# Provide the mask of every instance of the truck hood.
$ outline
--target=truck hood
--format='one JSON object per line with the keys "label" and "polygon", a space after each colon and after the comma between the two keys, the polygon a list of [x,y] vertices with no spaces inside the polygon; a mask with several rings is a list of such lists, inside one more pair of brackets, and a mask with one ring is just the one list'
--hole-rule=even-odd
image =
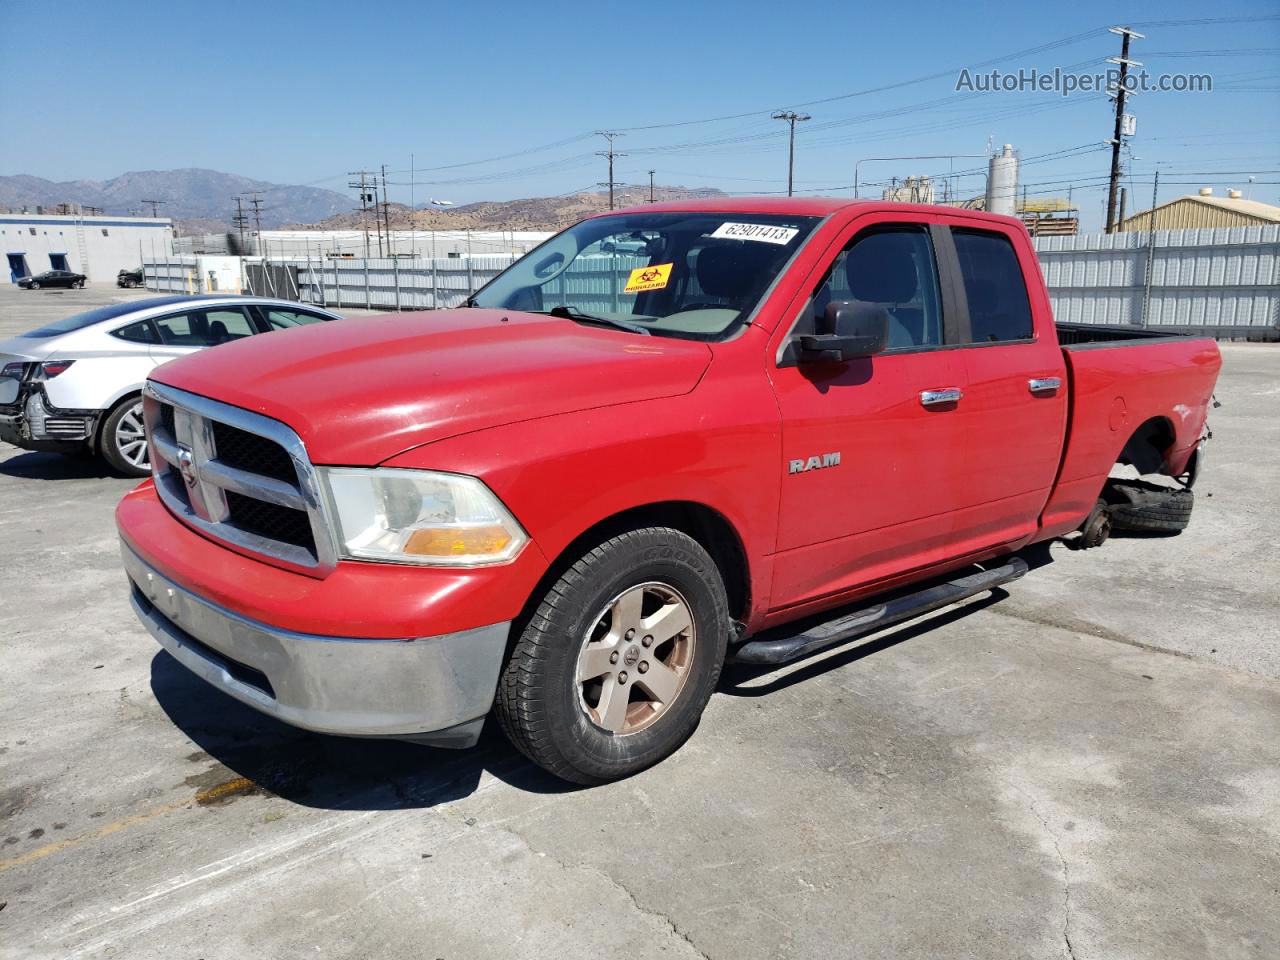
{"label": "truck hood", "polygon": [[484,309],[462,309],[375,317],[318,324],[247,338],[166,363],[152,372],[153,380],[281,420],[300,434],[314,463],[336,465],[373,465],[418,445],[491,427],[616,404],[680,395],[693,389],[712,359],[706,343],[638,335],[543,315]]}

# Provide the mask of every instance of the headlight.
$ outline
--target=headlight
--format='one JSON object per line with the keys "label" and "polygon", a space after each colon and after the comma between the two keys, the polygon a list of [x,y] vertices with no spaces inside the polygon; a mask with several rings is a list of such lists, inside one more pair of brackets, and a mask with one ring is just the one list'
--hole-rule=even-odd
{"label": "headlight", "polygon": [[349,558],[445,566],[474,566],[501,563],[514,559],[529,538],[499,500],[480,480],[467,476],[419,470],[323,468],[334,512],[341,552]]}

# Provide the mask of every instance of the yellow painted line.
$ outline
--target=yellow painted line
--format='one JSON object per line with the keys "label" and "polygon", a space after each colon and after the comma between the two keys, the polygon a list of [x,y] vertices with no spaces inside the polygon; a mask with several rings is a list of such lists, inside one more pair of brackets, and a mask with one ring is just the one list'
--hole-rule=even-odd
{"label": "yellow painted line", "polygon": [[0,871],[6,870],[31,863],[58,852],[81,845],[86,842],[102,838],[139,824],[189,806],[192,801],[188,799],[162,806],[149,811],[109,823],[94,831],[43,845],[11,859],[0,860]]}

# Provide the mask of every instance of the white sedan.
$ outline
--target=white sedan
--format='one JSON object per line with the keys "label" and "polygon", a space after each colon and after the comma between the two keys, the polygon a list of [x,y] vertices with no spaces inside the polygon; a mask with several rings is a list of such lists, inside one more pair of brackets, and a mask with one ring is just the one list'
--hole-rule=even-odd
{"label": "white sedan", "polygon": [[151,370],[160,363],[195,351],[250,336],[299,325],[341,319],[336,315],[318,308],[289,301],[255,297],[178,295],[111,305],[79,314],[0,342],[0,439],[26,449],[72,453],[84,451],[101,455],[112,468],[127,476],[144,476],[151,472],[142,419],[141,390]]}

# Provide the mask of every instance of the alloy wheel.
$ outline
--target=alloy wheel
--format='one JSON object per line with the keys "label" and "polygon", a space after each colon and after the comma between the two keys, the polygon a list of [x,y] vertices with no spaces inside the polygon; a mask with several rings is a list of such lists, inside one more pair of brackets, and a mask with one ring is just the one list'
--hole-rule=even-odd
{"label": "alloy wheel", "polygon": [[688,601],[671,586],[657,582],[648,582],[628,588],[609,601],[592,620],[582,642],[577,664],[576,681],[580,706],[591,722],[618,737],[637,733],[652,724],[676,701],[690,676],[696,640],[696,631]]}
{"label": "alloy wheel", "polygon": [[116,425],[113,439],[120,456],[135,467],[145,469],[149,467],[149,454],[147,446],[143,418],[143,403],[138,400],[119,420]]}

